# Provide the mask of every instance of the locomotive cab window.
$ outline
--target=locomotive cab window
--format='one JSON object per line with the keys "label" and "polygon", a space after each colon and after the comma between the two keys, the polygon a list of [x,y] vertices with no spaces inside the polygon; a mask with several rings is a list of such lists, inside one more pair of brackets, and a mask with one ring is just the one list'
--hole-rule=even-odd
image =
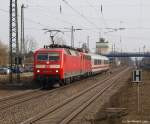
{"label": "locomotive cab window", "polygon": [[50,53],[48,54],[49,58],[49,61],[58,61],[60,58],[59,53]]}
{"label": "locomotive cab window", "polygon": [[37,60],[40,61],[58,61],[60,58],[59,53],[39,53],[37,56]]}
{"label": "locomotive cab window", "polygon": [[37,56],[37,60],[40,61],[47,61],[48,59],[48,54],[38,54]]}

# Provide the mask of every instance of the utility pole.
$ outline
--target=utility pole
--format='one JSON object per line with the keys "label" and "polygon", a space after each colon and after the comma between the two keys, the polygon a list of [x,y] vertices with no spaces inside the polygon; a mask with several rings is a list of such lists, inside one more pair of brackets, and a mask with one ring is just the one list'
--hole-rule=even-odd
{"label": "utility pole", "polygon": [[21,9],[21,38],[20,51],[21,55],[24,55],[25,53],[25,46],[24,33],[24,8],[25,8],[24,4],[22,4]]}
{"label": "utility pole", "polygon": [[145,50],[146,46],[144,44],[143,49],[143,54],[145,54]]}
{"label": "utility pole", "polygon": [[[10,0],[10,11],[9,15],[10,14],[9,33],[9,47],[10,51],[9,52],[10,68],[12,70],[14,60],[15,62],[15,66],[17,73],[16,77],[17,79],[17,83],[18,83],[20,79],[19,66],[19,51],[18,36],[18,17],[17,4],[17,0]],[[10,83],[12,83],[13,79],[12,79],[13,77],[11,72],[9,78]]]}
{"label": "utility pole", "polygon": [[91,37],[87,36],[87,45],[89,51],[89,42],[90,38]]}
{"label": "utility pole", "polygon": [[73,25],[71,28],[71,46],[74,47],[74,30],[75,32]]}
{"label": "utility pole", "polygon": [[[70,30],[70,28],[63,28],[65,29],[69,29],[69,33],[71,30],[71,46],[74,47],[74,32],[77,30],[83,30],[79,28],[75,29],[73,25]],[[65,30],[65,32],[66,32],[66,31]]]}
{"label": "utility pole", "polygon": [[114,53],[116,53],[116,46],[114,42]]}
{"label": "utility pole", "polygon": [[113,53],[114,52],[114,48],[112,43],[111,48],[111,52]]}

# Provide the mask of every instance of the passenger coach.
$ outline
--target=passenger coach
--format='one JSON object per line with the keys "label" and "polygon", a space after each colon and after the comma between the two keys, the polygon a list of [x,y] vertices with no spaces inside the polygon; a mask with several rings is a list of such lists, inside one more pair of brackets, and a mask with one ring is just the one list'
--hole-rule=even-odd
{"label": "passenger coach", "polygon": [[109,59],[107,57],[95,54],[90,54],[91,58],[91,67],[92,65],[91,69],[92,67],[92,72],[93,74],[97,74],[103,72],[107,72],[108,71],[110,67],[109,63]]}

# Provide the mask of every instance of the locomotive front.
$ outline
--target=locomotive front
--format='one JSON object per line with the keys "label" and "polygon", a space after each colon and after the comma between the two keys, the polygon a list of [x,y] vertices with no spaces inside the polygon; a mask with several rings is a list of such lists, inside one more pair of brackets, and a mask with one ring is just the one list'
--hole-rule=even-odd
{"label": "locomotive front", "polygon": [[61,69],[62,59],[62,51],[54,50],[49,50],[41,49],[43,50],[39,50],[35,52],[34,57],[34,79],[40,81],[57,81],[61,79],[62,77],[61,73],[62,73]]}

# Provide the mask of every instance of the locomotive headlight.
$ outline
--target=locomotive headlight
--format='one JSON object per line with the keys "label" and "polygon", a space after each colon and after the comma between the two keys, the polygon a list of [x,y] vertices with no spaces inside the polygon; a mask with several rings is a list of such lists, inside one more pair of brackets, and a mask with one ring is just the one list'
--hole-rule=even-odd
{"label": "locomotive headlight", "polygon": [[56,74],[57,73],[60,71],[56,70]]}
{"label": "locomotive headlight", "polygon": [[37,70],[38,74],[40,71],[41,70]]}

